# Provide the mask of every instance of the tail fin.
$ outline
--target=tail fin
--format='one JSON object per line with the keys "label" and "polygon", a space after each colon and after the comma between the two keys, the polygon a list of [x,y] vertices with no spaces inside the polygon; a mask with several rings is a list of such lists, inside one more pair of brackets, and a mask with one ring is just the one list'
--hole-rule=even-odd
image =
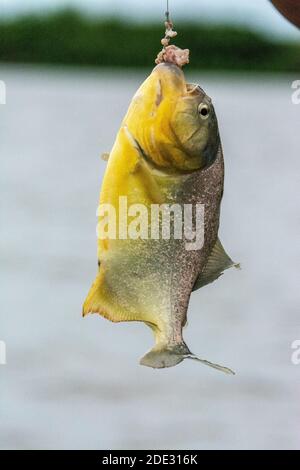
{"label": "tail fin", "polygon": [[203,364],[213,368],[227,374],[235,375],[235,372],[228,368],[217,364],[212,363],[206,360],[199,358],[190,352],[184,343],[171,347],[159,348],[155,347],[150,351],[140,360],[140,364],[149,367],[156,368],[156,369],[172,367],[180,363],[185,359],[192,359],[200,362]]}
{"label": "tail fin", "polygon": [[210,362],[204,359],[201,359],[196,356],[192,354],[190,354],[184,357],[190,359],[192,359],[200,362],[203,364],[220,371],[229,375],[235,375],[235,372],[232,370],[226,367]]}
{"label": "tail fin", "polygon": [[166,368],[175,366],[181,362],[185,359],[185,354],[187,354],[189,350],[182,352],[179,350],[182,349],[177,347],[173,348],[168,348],[158,349],[155,347],[150,351],[140,360],[140,364],[145,366],[150,367],[157,369]]}

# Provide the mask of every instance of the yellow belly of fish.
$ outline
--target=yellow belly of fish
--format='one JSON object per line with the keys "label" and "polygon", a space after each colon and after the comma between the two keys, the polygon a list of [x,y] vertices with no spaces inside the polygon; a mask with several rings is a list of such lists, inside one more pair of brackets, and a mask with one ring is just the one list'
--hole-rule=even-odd
{"label": "yellow belly of fish", "polygon": [[[168,242],[146,240],[122,239],[119,232],[121,219],[124,223],[124,215],[120,209],[120,198],[126,201],[127,209],[133,204],[141,204],[150,215],[152,204],[160,204],[164,202],[161,189],[145,165],[124,128],[122,127],[110,156],[100,196],[100,205],[108,204],[114,207],[116,215],[116,228],[115,239],[107,238],[98,240],[98,257],[100,264],[99,272],[91,288],[83,307],[83,314],[97,313],[114,322],[131,321],[141,321],[146,323],[154,329],[158,342],[163,342],[170,332],[170,322],[171,308],[170,303],[171,283],[170,264],[167,260],[168,252]],[[128,227],[131,221],[129,216],[125,221]]]}

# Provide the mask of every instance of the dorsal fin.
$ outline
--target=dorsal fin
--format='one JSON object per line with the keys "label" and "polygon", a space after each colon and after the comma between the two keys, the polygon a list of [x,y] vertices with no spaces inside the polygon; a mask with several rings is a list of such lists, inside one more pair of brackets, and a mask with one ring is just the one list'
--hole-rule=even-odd
{"label": "dorsal fin", "polygon": [[224,249],[219,239],[218,239],[214,246],[208,259],[206,266],[197,279],[194,286],[193,291],[213,282],[217,279],[222,275],[224,271],[232,267],[240,268],[240,264],[235,264],[227,254]]}

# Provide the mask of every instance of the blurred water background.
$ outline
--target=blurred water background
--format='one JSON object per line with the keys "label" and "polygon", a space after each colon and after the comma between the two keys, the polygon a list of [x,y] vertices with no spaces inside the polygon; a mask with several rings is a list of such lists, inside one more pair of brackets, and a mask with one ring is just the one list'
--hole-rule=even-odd
{"label": "blurred water background", "polygon": [[230,448],[299,448],[299,401],[300,369],[291,363],[291,343],[300,336],[299,311],[299,170],[299,108],[291,102],[291,77],[210,76],[203,73],[188,74],[189,79],[200,82],[214,99],[223,140],[226,163],[226,186],[223,204],[220,237],[231,256],[242,264],[244,270],[227,272],[220,280],[192,295],[186,339],[192,350],[200,355],[232,367],[237,371],[236,377],[228,377],[190,361],[170,370],[156,371],[139,366],[137,360],[153,343],[150,331],[142,324],[112,324],[96,315],[81,319],[81,305],[96,271],[96,208],[99,189],[106,163],[100,159],[100,152],[109,150],[131,97],[147,72],[134,73],[90,71],[83,72],[11,67],[1,65],[0,74],[8,85],[7,105],[1,108],[1,305],[1,337],[7,344],[7,366],[1,366],[0,448],[38,449],[43,448],[197,448],[201,449]]}
{"label": "blurred water background", "polygon": [[[233,368],[238,374],[231,378],[189,360],[172,369],[157,371],[139,366],[137,361],[154,344],[150,330],[141,323],[112,324],[97,315],[81,319],[81,306],[97,270],[96,247],[96,210],[100,187],[106,164],[100,157],[101,153],[109,151],[129,103],[138,86],[150,72],[163,28],[156,23],[141,26],[141,15],[135,25],[103,18],[92,21],[69,12],[40,17],[15,18],[15,11],[0,21],[0,80],[6,83],[7,103],[0,106],[0,198],[1,298],[0,338],[7,344],[7,366],[0,366],[0,449],[300,449],[300,367],[292,364],[292,341],[300,339],[299,244],[299,197],[300,171],[299,148],[300,105],[292,104],[292,82],[299,79],[300,64],[299,41],[294,32],[284,37],[272,32],[273,23],[265,26],[269,33],[254,32],[240,26],[199,24],[196,32],[182,23],[180,43],[192,49],[192,63],[186,70],[188,79],[201,85],[214,100],[224,147],[226,174],[220,236],[226,250],[244,269],[228,271],[219,281],[192,294],[185,338],[192,351],[200,356]],[[104,54],[112,36],[117,38],[112,55]],[[106,65],[106,68],[83,68],[78,65]],[[237,16],[242,17],[241,2],[237,2]],[[279,15],[274,24],[288,24]],[[141,48],[140,38],[144,38],[145,50]],[[255,1],[246,3],[253,6],[263,3]],[[270,70],[278,74],[255,73]],[[274,17],[278,14],[268,5]]]}

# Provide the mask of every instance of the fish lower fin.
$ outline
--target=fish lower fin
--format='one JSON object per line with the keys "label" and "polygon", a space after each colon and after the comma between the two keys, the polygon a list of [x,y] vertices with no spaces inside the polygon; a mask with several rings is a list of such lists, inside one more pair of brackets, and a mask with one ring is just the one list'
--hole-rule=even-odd
{"label": "fish lower fin", "polygon": [[107,273],[102,265],[100,265],[100,269],[92,285],[84,303],[82,313],[83,316],[96,313],[113,322],[121,322],[140,321],[153,323],[155,326],[155,319],[150,315],[144,314],[137,309],[132,307],[133,299],[130,299],[131,305],[124,301],[124,285],[121,294],[119,290],[120,285],[118,285],[117,278],[113,279],[107,275]]}
{"label": "fish lower fin", "polygon": [[101,158],[102,160],[107,162],[109,160],[110,154],[111,153],[105,152],[103,154],[102,152]]}
{"label": "fish lower fin", "polygon": [[235,372],[228,368],[208,361],[204,359],[199,358],[190,352],[186,345],[183,343],[170,347],[172,346],[158,347],[156,346],[151,350],[140,360],[140,364],[149,367],[156,369],[168,368],[175,366],[181,362],[186,359],[191,359],[229,375],[235,375]]}
{"label": "fish lower fin", "polygon": [[193,289],[195,291],[202,287],[211,283],[218,279],[222,275],[224,271],[232,267],[240,268],[240,265],[233,262],[231,258],[226,253],[219,239],[218,239],[214,246],[209,257],[206,265],[204,269],[200,274],[195,283]]}
{"label": "fish lower fin", "polygon": [[156,346],[151,350],[140,360],[140,364],[149,367],[156,369],[167,368],[175,366],[183,361],[190,352],[187,347],[184,343],[173,346]]}
{"label": "fish lower fin", "polygon": [[104,274],[103,270],[100,269],[94,281],[86,298],[83,306],[82,315],[85,316],[91,313],[97,313],[101,315],[111,321],[121,321],[117,317],[112,311],[109,304],[106,293]]}

